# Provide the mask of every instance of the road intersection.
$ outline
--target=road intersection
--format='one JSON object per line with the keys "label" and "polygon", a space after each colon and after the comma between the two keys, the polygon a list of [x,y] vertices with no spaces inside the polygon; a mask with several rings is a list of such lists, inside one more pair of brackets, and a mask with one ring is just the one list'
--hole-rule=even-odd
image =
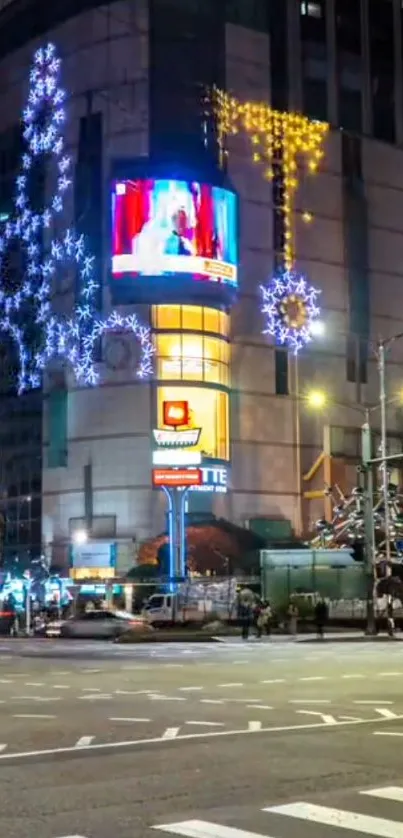
{"label": "road intersection", "polygon": [[[121,648],[110,644],[55,642],[18,641],[0,643],[0,829],[9,838],[62,838],[77,836],[84,838],[163,838],[163,832],[197,838],[317,838],[353,838],[361,824],[361,835],[379,835],[393,838],[403,837],[403,798],[360,794],[366,789],[403,787],[399,736],[403,735],[403,644],[267,643],[159,646]],[[342,811],[360,815],[361,819],[342,818]],[[295,809],[272,809],[293,804]]]}

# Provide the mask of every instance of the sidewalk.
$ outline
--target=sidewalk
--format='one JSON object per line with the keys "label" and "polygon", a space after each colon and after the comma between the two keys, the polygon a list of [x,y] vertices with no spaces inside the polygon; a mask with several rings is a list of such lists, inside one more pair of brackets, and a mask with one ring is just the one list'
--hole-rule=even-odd
{"label": "sidewalk", "polygon": [[218,636],[215,638],[219,643],[242,645],[249,643],[262,645],[315,643],[320,644],[332,642],[341,643],[361,642],[365,643],[398,642],[403,642],[403,632],[397,633],[395,637],[391,638],[385,633],[373,636],[367,636],[361,631],[353,631],[349,632],[329,632],[324,639],[319,639],[315,633],[310,633],[298,635],[294,637],[287,635],[276,635],[266,636],[259,638],[251,634],[246,642],[239,636]]}

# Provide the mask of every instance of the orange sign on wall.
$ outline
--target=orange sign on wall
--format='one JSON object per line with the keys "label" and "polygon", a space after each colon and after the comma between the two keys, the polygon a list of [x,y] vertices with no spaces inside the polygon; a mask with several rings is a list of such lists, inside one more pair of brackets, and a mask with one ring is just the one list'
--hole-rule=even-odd
{"label": "orange sign on wall", "polygon": [[153,485],[157,487],[167,486],[178,487],[197,486],[202,484],[202,473],[200,469],[153,469],[152,476]]}
{"label": "orange sign on wall", "polygon": [[163,401],[163,425],[170,427],[174,427],[187,426],[189,422],[189,406],[187,401]]}

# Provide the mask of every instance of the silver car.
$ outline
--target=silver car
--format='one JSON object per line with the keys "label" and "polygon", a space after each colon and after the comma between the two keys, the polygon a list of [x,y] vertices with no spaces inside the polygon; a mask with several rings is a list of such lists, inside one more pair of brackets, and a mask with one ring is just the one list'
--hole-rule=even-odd
{"label": "silver car", "polygon": [[102,610],[89,611],[79,616],[73,616],[61,624],[60,631],[60,636],[64,638],[82,638],[105,639],[114,639],[131,630],[147,631],[148,628],[143,618],[131,614],[123,611]]}

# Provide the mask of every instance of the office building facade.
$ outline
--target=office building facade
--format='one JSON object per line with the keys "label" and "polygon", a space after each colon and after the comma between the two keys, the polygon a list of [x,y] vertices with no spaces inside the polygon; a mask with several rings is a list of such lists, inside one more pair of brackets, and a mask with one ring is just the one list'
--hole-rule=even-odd
{"label": "office building facade", "polygon": [[[102,5],[90,0],[50,5],[42,0],[11,0],[0,8],[0,144],[15,130],[27,88],[27,76],[33,51],[44,42],[54,42],[63,59],[63,83],[68,93],[67,142],[75,163],[75,188],[70,217],[91,243],[102,280],[102,308],[136,312],[153,330],[156,349],[154,378],[146,382],[135,379],[140,349],[130,336],[114,334],[105,340],[99,362],[101,385],[92,389],[79,388],[69,375],[47,379],[45,388],[42,472],[42,543],[54,563],[66,564],[75,532],[88,530],[91,542],[115,544],[119,573],[134,563],[139,543],[165,528],[164,494],[151,486],[152,431],[161,424],[162,404],[171,401],[195,402],[195,422],[203,425],[207,489],[188,496],[191,511],[212,511],[239,524],[265,518],[273,534],[285,528],[305,533],[322,513],[323,501],[301,499],[304,491],[318,491],[327,479],[345,485],[354,481],[361,417],[336,403],[368,404],[377,401],[377,367],[370,341],[403,331],[401,300],[403,229],[403,111],[402,12],[400,0],[227,0],[123,0]],[[129,164],[149,178],[159,165],[175,180],[180,167],[192,172],[192,179],[220,187],[214,175],[224,173],[228,189],[238,193],[238,293],[229,299],[192,299],[192,292],[172,299],[122,296],[112,275],[111,194],[116,183],[129,178]],[[298,113],[330,124],[317,172],[313,175],[297,154],[292,224],[296,268],[319,290],[325,333],[299,354],[298,364],[264,332],[260,288],[283,264],[285,236],[278,177],[267,179],[246,129],[220,143],[211,103],[213,88],[225,91],[237,102],[267,104],[277,113]],[[392,396],[399,387],[403,347],[397,343],[388,355],[388,388]],[[330,399],[326,414],[312,415],[302,399],[311,388],[325,388]],[[304,480],[323,448],[325,435],[328,451],[335,456],[333,468]],[[401,412],[395,405],[390,411],[391,446],[401,450]]]}

